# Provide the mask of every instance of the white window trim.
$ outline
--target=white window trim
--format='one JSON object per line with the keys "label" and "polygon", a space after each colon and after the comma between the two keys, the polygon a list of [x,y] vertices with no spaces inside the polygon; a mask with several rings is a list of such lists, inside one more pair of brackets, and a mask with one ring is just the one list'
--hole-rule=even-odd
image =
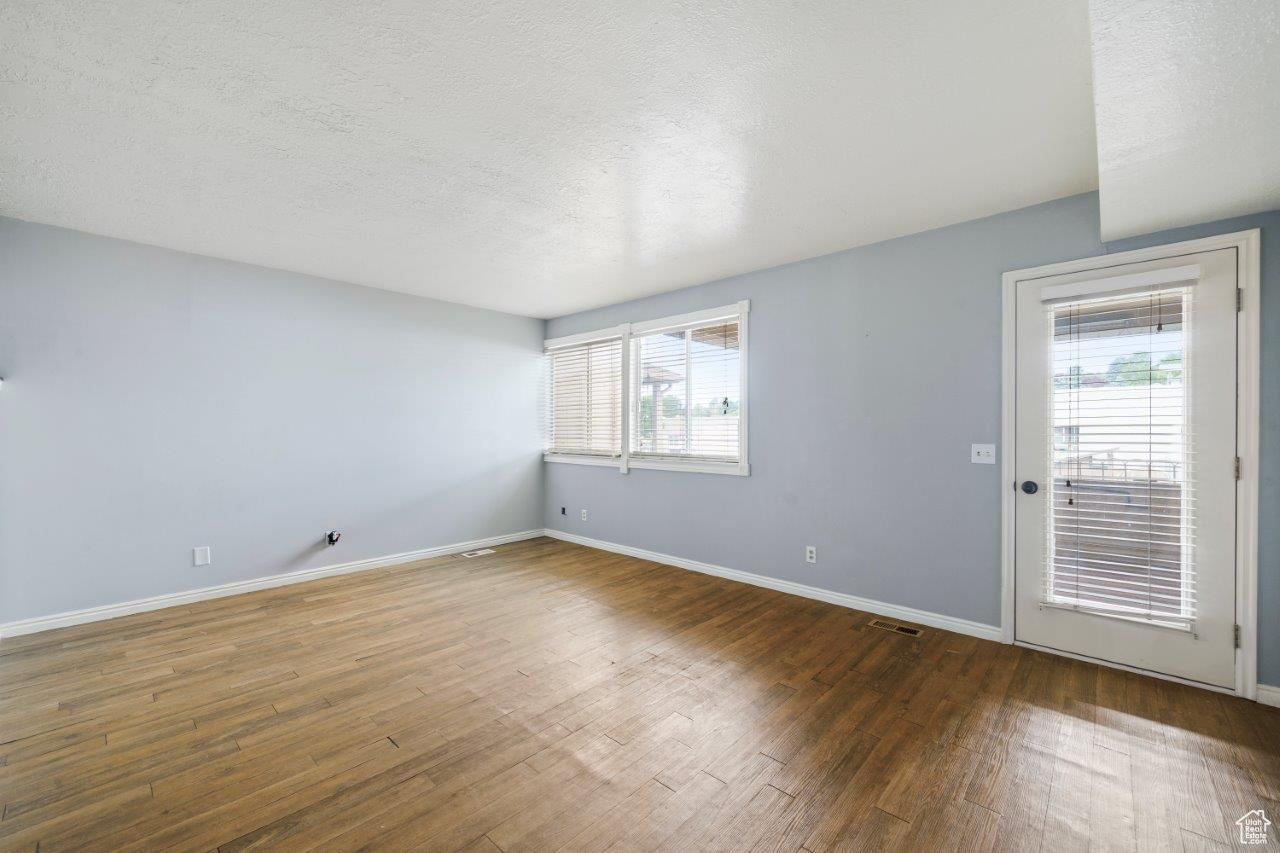
{"label": "white window trim", "polygon": [[[735,304],[632,324],[628,323],[593,331],[544,340],[544,353],[560,348],[614,338],[621,338],[623,383],[621,405],[622,451],[619,457],[566,454],[544,452],[543,461],[548,462],[613,467],[625,474],[633,468],[640,469],[745,476],[750,474],[748,447],[748,351],[748,320],[750,300],[743,300]],[[632,402],[630,368],[631,339],[636,335],[700,325],[720,319],[735,319],[739,322],[741,399],[739,407],[739,462],[723,462],[630,454],[630,427]]]}
{"label": "white window trim", "polygon": [[740,476],[749,476],[749,464],[745,462],[718,462],[703,460],[690,460],[675,458],[632,457],[629,460],[629,468],[668,471],[684,471],[688,472]]}
{"label": "white window trim", "polygon": [[544,352],[574,346],[617,338],[626,339],[625,331],[626,325],[621,325],[599,330],[544,340]]}
{"label": "white window trim", "polygon": [[611,456],[544,452],[543,460],[547,462],[555,462],[573,464],[612,467],[619,467],[620,456]]}

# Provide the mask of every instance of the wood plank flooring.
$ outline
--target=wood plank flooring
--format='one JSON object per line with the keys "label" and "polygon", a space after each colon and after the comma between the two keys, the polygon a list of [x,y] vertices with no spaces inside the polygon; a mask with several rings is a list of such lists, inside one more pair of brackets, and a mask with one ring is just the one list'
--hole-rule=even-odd
{"label": "wood plank flooring", "polygon": [[265,591],[0,642],[0,850],[186,850],[510,850],[1228,849],[1236,818],[1259,807],[1280,824],[1280,711],[1230,697],[932,629],[916,639],[869,627],[867,614],[543,538],[506,546],[480,558],[449,557]]}

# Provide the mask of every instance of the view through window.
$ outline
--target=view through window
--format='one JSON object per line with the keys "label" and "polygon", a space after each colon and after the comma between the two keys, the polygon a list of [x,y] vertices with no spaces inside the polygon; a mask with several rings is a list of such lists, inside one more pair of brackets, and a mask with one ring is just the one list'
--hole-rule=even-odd
{"label": "view through window", "polygon": [[740,374],[738,322],[733,322],[639,336],[633,340],[636,388],[633,453],[736,461],[739,451]]}
{"label": "view through window", "polygon": [[1194,617],[1193,458],[1187,424],[1186,345],[1190,300],[1186,287],[1050,305],[1052,348],[1050,536],[1045,601],[1112,612],[1155,621],[1186,622]]}
{"label": "view through window", "polygon": [[607,463],[612,458],[623,472],[630,466],[747,474],[746,449],[745,349],[748,302],[735,305],[545,341],[547,364],[547,414],[545,453],[548,461]]}

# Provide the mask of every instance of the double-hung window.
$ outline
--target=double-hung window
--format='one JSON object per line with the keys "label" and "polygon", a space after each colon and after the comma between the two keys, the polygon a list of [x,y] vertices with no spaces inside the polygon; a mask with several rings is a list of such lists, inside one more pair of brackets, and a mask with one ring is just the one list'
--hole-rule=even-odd
{"label": "double-hung window", "polygon": [[606,337],[567,341],[558,346],[548,346],[546,353],[550,394],[546,452],[551,455],[606,460],[620,460],[622,453],[622,427],[621,418],[623,341],[619,334]]}
{"label": "double-hung window", "polygon": [[633,467],[747,475],[746,343],[748,302],[547,341],[545,346],[549,377],[548,422],[546,460],[616,465],[624,472]]}

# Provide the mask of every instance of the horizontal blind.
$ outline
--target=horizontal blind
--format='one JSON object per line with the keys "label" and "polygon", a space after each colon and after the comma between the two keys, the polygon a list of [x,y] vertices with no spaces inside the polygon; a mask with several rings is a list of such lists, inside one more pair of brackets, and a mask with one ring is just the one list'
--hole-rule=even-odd
{"label": "horizontal blind", "polygon": [[548,386],[549,392],[546,449],[549,453],[598,456],[614,458],[621,456],[622,343],[620,337],[552,349],[547,352]]}
{"label": "horizontal blind", "polygon": [[1051,422],[1051,477],[1044,598],[1045,603],[1182,626],[1190,625],[1195,616],[1193,453],[1187,404],[1190,288],[1178,288],[1050,304],[1048,308],[1052,337]]}
{"label": "horizontal blind", "polygon": [[741,367],[740,322],[736,318],[636,335],[632,340],[632,455],[735,462],[740,458]]}

